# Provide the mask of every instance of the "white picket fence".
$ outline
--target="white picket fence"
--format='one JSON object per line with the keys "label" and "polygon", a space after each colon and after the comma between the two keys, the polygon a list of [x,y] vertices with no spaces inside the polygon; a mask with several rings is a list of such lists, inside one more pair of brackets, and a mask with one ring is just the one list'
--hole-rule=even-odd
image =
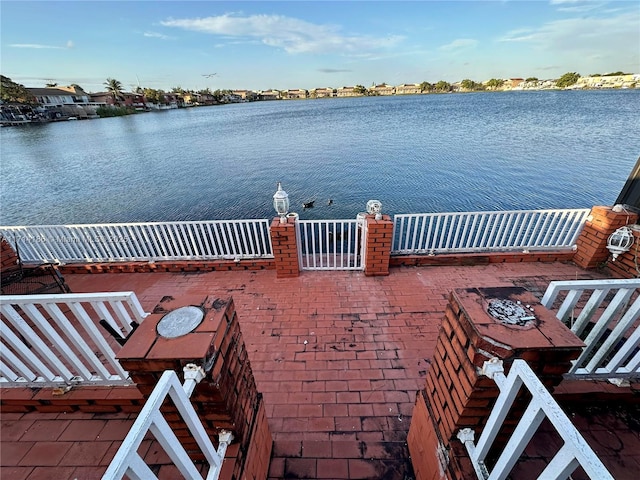
{"label": "white picket fence", "polygon": [[356,219],[352,220],[345,220],[300,220],[296,221],[297,229],[298,252],[300,268],[304,270],[362,270],[364,266],[363,259],[364,233],[365,225]]}
{"label": "white picket fence", "polygon": [[[541,303],[550,310],[560,293],[564,293],[564,298],[557,311],[556,318],[568,324],[572,331],[584,341],[586,345],[578,359],[574,361],[572,367],[567,376],[589,379],[620,379],[627,380],[640,377],[640,290],[640,279],[622,279],[614,280],[556,281],[549,284]],[[578,303],[582,300],[584,305]]]}
{"label": "white picket fence", "polygon": [[78,384],[113,385],[130,383],[129,377],[116,358],[115,348],[119,348],[114,340],[98,322],[105,319],[113,330],[125,337],[133,330],[132,322],[140,323],[147,316],[133,292],[111,293],[28,295],[0,295],[0,326],[2,354],[0,358],[0,386],[54,386]]}
{"label": "white picket fence", "polygon": [[[164,372],[102,478],[104,480],[119,480],[123,478],[151,480],[158,478],[138,452],[140,445],[150,431],[160,444],[180,473],[182,478],[214,480],[218,479],[227,448],[234,436],[229,432],[223,431],[219,432],[219,445],[217,450],[213,445],[196,412],[190,401],[190,397],[196,385],[204,378],[205,373],[201,368],[189,363],[184,369],[185,382],[181,385],[176,372],[169,370]],[[165,419],[160,409],[167,397],[170,397],[207,461],[207,472],[203,475],[198,469]]]}
{"label": "white picket fence", "polygon": [[131,223],[82,225],[16,226],[0,227],[0,232],[15,248],[17,244],[23,262],[60,262],[65,263],[86,262],[144,261],[179,260],[240,259],[273,258],[268,219],[256,220],[241,220],[151,223]]}
{"label": "white picket fence", "polygon": [[524,250],[569,249],[573,247],[590,211],[589,209],[567,209],[563,210],[534,210],[512,211],[444,213],[394,215],[394,236],[391,253],[395,255],[412,254],[461,253]]}
{"label": "white picket fence", "polygon": [[[544,479],[567,479],[578,467],[582,467],[588,476],[595,480],[614,480],[611,475],[525,361],[520,359],[514,360],[507,377],[505,377],[501,360],[495,358],[485,363],[482,373],[495,381],[501,391],[478,441],[474,444],[474,431],[468,428],[459,431],[457,436],[465,445],[479,480],[506,480],[545,417],[551,423],[563,441],[563,445],[537,478]],[[487,464],[486,459],[522,386],[526,388],[532,397],[529,404],[496,462],[491,466]]]}

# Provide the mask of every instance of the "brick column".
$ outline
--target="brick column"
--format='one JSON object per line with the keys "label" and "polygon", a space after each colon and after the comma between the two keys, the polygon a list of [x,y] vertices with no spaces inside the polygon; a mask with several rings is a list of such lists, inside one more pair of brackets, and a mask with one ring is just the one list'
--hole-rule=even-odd
{"label": "brick column", "polygon": [[15,251],[11,245],[4,237],[0,237],[0,267],[3,271],[6,268],[15,268],[18,264],[19,259]]}
{"label": "brick column", "polygon": [[[459,430],[468,427],[474,430],[478,439],[499,391],[493,380],[479,375],[478,369],[487,360],[495,356],[503,360],[506,372],[514,358],[524,359],[548,388],[557,385],[570,367],[570,361],[578,356],[583,345],[579,338],[555,318],[554,314],[542,306],[532,294],[521,288],[506,288],[459,289],[452,292],[444,316],[431,366],[427,374],[426,387],[418,393],[408,436],[408,445],[417,479],[423,480],[476,478],[463,445],[454,437]],[[493,299],[506,299],[533,307],[536,320],[525,327],[503,324],[487,313],[488,302]]]}
{"label": "brick column", "polygon": [[[204,426],[212,439],[216,439],[220,429],[231,430],[234,436],[233,444],[229,447],[220,479],[243,478],[266,478],[271,454],[272,440],[261,395],[257,390],[232,299],[226,298],[205,297],[201,296],[167,297],[154,309],[154,314],[145,319],[118,354],[118,358],[144,396],[149,396],[163,372],[169,369],[176,371],[182,380],[182,368],[191,362],[206,369],[206,377],[196,387],[190,399]],[[204,320],[192,332],[177,338],[165,338],[158,335],[156,329],[158,323],[167,312],[186,305],[198,305],[205,313]],[[185,448],[195,460],[201,458],[198,447],[173,405],[164,405],[163,410],[166,419]]]}
{"label": "brick column", "polygon": [[637,221],[638,217],[636,214],[624,212],[614,212],[611,207],[598,206],[594,206],[591,211],[590,218],[586,223],[580,235],[577,240],[577,249],[573,259],[574,263],[583,268],[588,269],[595,268],[607,261],[610,255],[606,247],[608,238],[617,228]]}
{"label": "brick column", "polygon": [[273,219],[270,230],[275,260],[276,273],[278,278],[290,278],[299,276],[299,264],[297,247],[295,218],[287,218],[287,223],[281,223],[279,216]]}
{"label": "brick column", "polygon": [[366,231],[364,259],[365,267],[364,272],[366,276],[380,276],[389,275],[389,269],[390,257],[393,235],[393,223],[390,216],[386,215],[382,215],[382,219],[376,220],[374,215],[367,215],[364,220],[366,224]]}

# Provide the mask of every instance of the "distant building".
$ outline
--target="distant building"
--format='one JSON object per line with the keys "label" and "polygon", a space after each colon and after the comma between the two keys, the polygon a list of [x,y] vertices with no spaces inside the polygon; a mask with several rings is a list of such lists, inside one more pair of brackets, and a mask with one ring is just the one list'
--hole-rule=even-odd
{"label": "distant building", "polygon": [[287,98],[292,99],[305,99],[309,96],[307,90],[301,89],[289,89],[291,90],[287,90]]}
{"label": "distant building", "polygon": [[403,85],[396,86],[395,89],[395,94],[397,95],[418,94],[422,93],[422,91],[420,87],[420,84],[401,84]]}
{"label": "distant building", "polygon": [[319,88],[313,89],[309,92],[309,96],[312,98],[326,98],[333,97],[334,95],[334,89],[327,87],[323,87],[325,88]]}
{"label": "distant building", "polygon": [[339,97],[349,97],[362,96],[362,94],[358,92],[355,91],[355,87],[348,87],[344,86],[346,87],[341,87],[336,90],[336,96]]}
{"label": "distant building", "polygon": [[383,96],[394,95],[395,93],[395,87],[388,85],[383,83],[383,84],[372,86],[369,90],[370,94],[375,95],[379,95]]}
{"label": "distant building", "polygon": [[77,85],[70,86],[37,88],[29,88],[27,89],[35,98],[38,105],[35,110],[48,119],[63,119],[71,117],[80,118],[87,118],[96,116],[96,109],[97,105],[91,100],[90,95]]}
{"label": "distant building", "polygon": [[258,93],[258,99],[261,100],[279,100],[281,99],[281,95],[279,91],[269,89],[271,90],[262,91]]}

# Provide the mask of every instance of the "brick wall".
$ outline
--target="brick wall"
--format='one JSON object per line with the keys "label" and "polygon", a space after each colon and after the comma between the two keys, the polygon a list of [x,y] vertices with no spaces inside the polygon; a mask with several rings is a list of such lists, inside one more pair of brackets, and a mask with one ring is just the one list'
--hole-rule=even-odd
{"label": "brick wall", "polygon": [[243,270],[271,270],[275,269],[275,263],[273,259],[260,259],[256,260],[241,260],[237,262],[228,260],[170,261],[146,262],[81,263],[76,263],[61,265],[58,269],[63,274],[112,273],[141,273],[164,272],[195,272]]}
{"label": "brick wall", "polygon": [[611,207],[596,206],[591,209],[590,217],[587,221],[581,234],[577,240],[577,249],[574,258],[574,262],[579,266],[583,268],[590,269],[605,265],[610,256],[610,252],[606,248],[608,237],[618,228],[625,225],[635,223],[638,217],[636,214],[628,213],[623,211],[615,213]]}
{"label": "brick wall", "polygon": [[24,413],[35,411],[46,413],[69,413],[74,412],[97,413],[138,413],[144,405],[144,397],[134,384],[130,386],[111,386],[107,387],[95,386],[79,386],[67,391],[51,388],[2,388],[0,396],[0,413]]}
{"label": "brick wall", "polygon": [[[417,479],[424,480],[474,478],[470,464],[456,434],[462,428],[473,428],[478,439],[499,391],[492,379],[478,375],[478,369],[487,360],[494,357],[504,359],[506,371],[514,358],[525,359],[544,384],[551,388],[561,382],[562,374],[570,369],[570,361],[578,356],[583,343],[537,301],[532,294],[521,288],[456,289],[450,296],[437,341],[436,348],[423,390],[418,393],[408,437],[408,444]],[[511,326],[500,323],[485,311],[490,299],[506,299],[532,306],[538,323],[523,327]]]}

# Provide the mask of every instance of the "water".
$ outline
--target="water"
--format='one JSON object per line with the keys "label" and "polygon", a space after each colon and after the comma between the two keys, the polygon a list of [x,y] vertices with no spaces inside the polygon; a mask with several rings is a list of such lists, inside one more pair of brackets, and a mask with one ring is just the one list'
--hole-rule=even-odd
{"label": "water", "polygon": [[[262,102],[177,110],[90,121],[64,122],[38,126],[1,129],[1,159],[2,189],[0,216],[1,225],[18,225],[259,218],[273,217],[272,196],[280,180],[300,218],[354,218],[370,198],[381,200],[386,214],[557,208],[580,208],[613,203],[640,153],[640,90],[583,92],[516,92]],[[315,199],[315,208],[303,210],[302,203]]]}

